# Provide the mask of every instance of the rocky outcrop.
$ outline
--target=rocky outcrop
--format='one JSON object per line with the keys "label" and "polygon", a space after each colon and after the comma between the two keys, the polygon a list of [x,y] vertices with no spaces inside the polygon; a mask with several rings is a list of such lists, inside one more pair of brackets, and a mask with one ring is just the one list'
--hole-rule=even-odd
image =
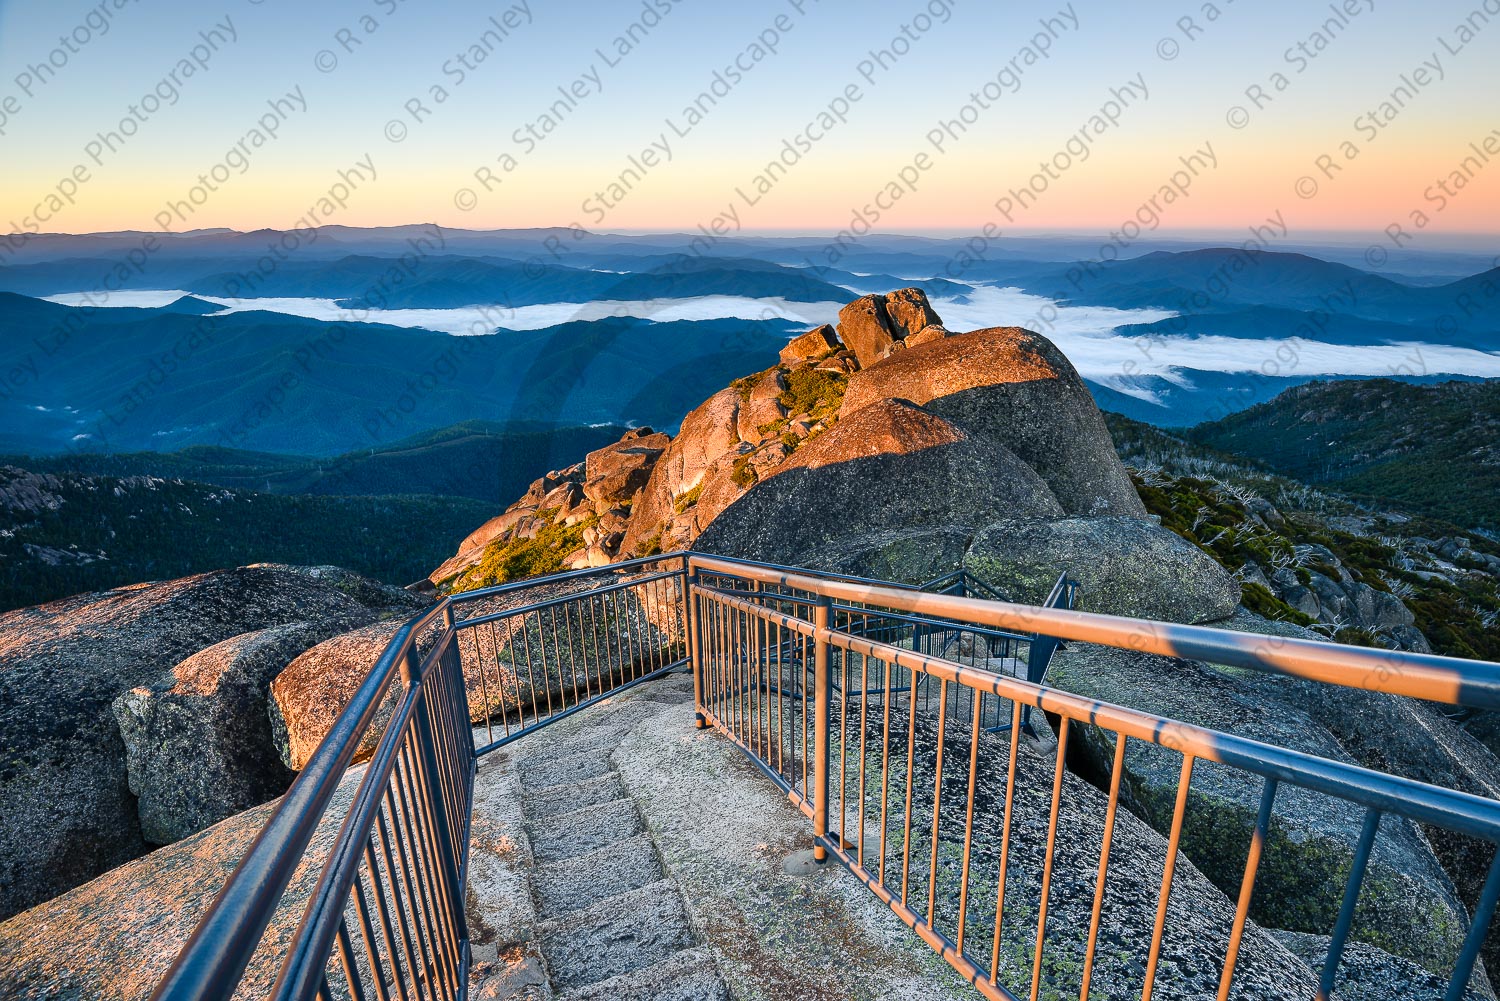
{"label": "rocky outcrop", "polygon": [[1185,623],[1200,623],[1228,618],[1240,607],[1241,587],[1213,558],[1175,534],[1150,521],[1133,518],[1076,518],[1050,521],[1007,520],[983,528],[964,557],[964,567],[985,581],[1002,582],[1007,594],[1015,600],[1036,603],[1043,601],[1063,570],[1080,583],[1084,610],[1109,614]]}
{"label": "rocky outcrop", "polygon": [[855,540],[898,526],[946,527],[983,524],[1010,513],[1043,518],[1063,513],[1045,484],[1004,446],[903,401],[893,400],[863,408],[802,448],[717,517],[698,538],[696,545],[706,551],[783,563],[796,563],[843,540]]}
{"label": "rocky outcrop", "polygon": [[[432,575],[434,583],[461,589],[511,579],[489,573],[509,552],[550,547],[551,561],[561,566],[594,566],[634,556],[704,545],[724,554],[782,560],[857,573],[854,564],[905,568],[959,561],[951,538],[923,557],[887,534],[937,528],[968,536],[1000,518],[1143,517],[1145,513],[1086,388],[1065,358],[1043,337],[1014,327],[950,334],[920,289],[860,298],[842,310],[837,334],[825,325],[793,339],[776,366],[738,380],[689,414],[670,443],[655,434],[644,450],[635,431],[610,454],[639,454],[628,478],[603,484],[593,459],[539,480],[525,498],[464,542],[458,554]],[[583,534],[560,530],[583,521]]]}
{"label": "rocky outcrop", "polygon": [[417,598],[339,569],[259,565],[83,595],[0,615],[0,742],[7,756],[0,772],[0,914],[9,915],[142,854],[147,849],[137,805],[128,783],[125,746],[111,705],[136,686],[149,685],[192,654],[221,641],[266,627],[416,605]]}
{"label": "rocky outcrop", "polygon": [[151,685],[138,686],[116,699],[112,707],[125,745],[128,786],[137,799],[142,834],[149,843],[163,845],[178,841],[216,822],[280,795],[293,777],[276,753],[267,712],[267,690],[271,680],[302,652],[333,635],[361,625],[373,615],[348,615],[263,629],[225,640],[190,656]]}
{"label": "rocky outcrop", "polygon": [[882,399],[903,398],[1006,446],[1037,472],[1068,515],[1084,517],[1117,516],[1144,517],[1145,509],[1114,449],[1112,440],[1091,395],[1067,359],[1045,337],[1019,328],[991,328],[943,338],[902,351],[881,363],[852,375],[841,406],[841,418]]}
{"label": "rocky outcrop", "polygon": [[920,289],[907,288],[884,295],[866,295],[845,306],[839,313],[838,333],[844,344],[848,345],[862,368],[867,368],[887,357],[910,337],[930,327],[939,326],[941,321]]}

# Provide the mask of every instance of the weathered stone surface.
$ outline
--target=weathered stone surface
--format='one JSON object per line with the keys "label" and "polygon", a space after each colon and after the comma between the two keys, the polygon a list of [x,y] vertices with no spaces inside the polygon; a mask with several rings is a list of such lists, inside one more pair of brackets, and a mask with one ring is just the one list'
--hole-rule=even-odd
{"label": "weathered stone surface", "polygon": [[843,418],[881,399],[904,398],[1006,447],[1033,468],[1048,485],[1068,515],[1093,517],[1113,515],[1144,517],[1146,511],[1114,449],[1111,438],[1089,392],[1067,359],[1043,336],[1018,328],[991,328],[949,337],[912,347],[876,365],[868,365],[850,377],[841,410]]}
{"label": "weathered stone surface", "polygon": [[861,366],[869,367],[890,354],[896,339],[889,319],[883,307],[883,296],[867,295],[859,298],[841,309],[837,328],[839,337],[853,352]]}
{"label": "weathered stone surface", "polygon": [[952,336],[952,333],[940,324],[934,324],[923,328],[919,331],[908,336],[904,342],[907,347],[915,347],[936,340],[940,340]]}
{"label": "weathered stone surface", "polygon": [[1142,519],[1118,517],[1035,521],[1008,520],[987,526],[976,535],[964,566],[1020,601],[1038,603],[1045,599],[1060,574],[1066,572],[1081,583],[1081,607],[1086,611],[1193,624],[1227,618],[1238,609],[1242,588],[1210,555],[1160,525]]}
{"label": "weathered stone surface", "polygon": [[586,457],[583,493],[590,501],[607,506],[632,500],[636,493],[646,485],[655,462],[670,443],[669,436],[643,428],[627,433],[619,442],[591,453]]}
{"label": "weathered stone surface", "polygon": [[957,524],[930,528],[901,528],[879,532],[810,554],[798,564],[809,568],[914,585],[924,584],[959,568],[975,530]]}
{"label": "weathered stone surface", "polygon": [[839,349],[841,345],[832,325],[824,324],[792,339],[779,355],[781,364],[789,367],[804,362],[818,360]]}
{"label": "weathered stone surface", "polygon": [[[1337,739],[1298,706],[1267,698],[1227,675],[1188,661],[1082,644],[1069,644],[1053,661],[1048,684],[1088,698],[1141,709],[1172,719],[1337,761],[1354,763]],[[1278,787],[1267,846],[1263,854],[1250,915],[1265,927],[1324,935],[1333,928],[1365,811],[1357,805],[1284,782]],[[1466,912],[1453,885],[1420,832],[1407,821],[1389,814],[1383,816],[1356,910],[1353,936],[1435,973],[1450,972],[1467,928]],[[1200,759],[1195,764],[1182,838],[1183,852],[1228,896],[1238,892],[1264,780],[1244,770]],[[1130,740],[1125,755],[1124,802],[1160,832],[1171,826],[1182,755],[1166,746]],[[1080,744],[1096,776],[1107,782],[1115,734],[1100,727],[1077,726]]]}
{"label": "weathered stone surface", "polygon": [[428,579],[435,584],[443,582],[474,565],[479,561],[484,549],[489,543],[517,526],[533,514],[536,509],[530,506],[512,507],[512,508],[486,522],[463,540],[460,544],[457,553],[430,574]]}
{"label": "weathered stone surface", "polygon": [[1038,517],[1057,517],[1062,511],[1044,483],[1024,464],[1002,446],[899,399],[871,406],[841,420],[833,429],[807,442],[769,476],[719,514],[698,538],[697,545],[707,551],[784,563],[801,560],[838,542],[903,527],[981,524],[1012,512]]}
{"label": "weathered stone surface", "polygon": [[[1346,944],[1334,982],[1335,996],[1342,1001],[1441,1001],[1447,996],[1447,978],[1435,975],[1408,961],[1396,957],[1376,947],[1357,941]],[[1330,936],[1278,931],[1273,934],[1285,946],[1315,970],[1321,971],[1328,954]],[[1463,995],[1464,1001],[1484,1001],[1490,996],[1472,985]]]}
{"label": "weathered stone surface", "polygon": [[7,756],[0,774],[0,914],[8,915],[80,883],[146,851],[135,803],[127,784],[125,751],[111,706],[113,699],[139,685],[147,684],[198,650],[247,631],[304,620],[364,612],[375,607],[417,607],[419,598],[340,569],[259,565],[81,595],[0,615],[0,744]]}
{"label": "weathered stone surface", "polygon": [[137,800],[142,833],[147,841],[158,845],[176,842],[216,822],[280,795],[293,777],[276,753],[267,712],[267,692],[270,681],[299,654],[329,637],[365,623],[374,613],[272,627],[225,640],[190,656],[151,684],[134,688],[115,700],[112,707],[125,745],[128,785]]}
{"label": "weathered stone surface", "polygon": [[[225,820],[189,838],[131,861],[62,895],[0,923],[0,997],[22,1001],[146,1001],[231,872],[270,816],[276,803],[268,803]],[[269,997],[292,937],[364,768],[353,768],[336,791],[328,816],[318,829],[234,997],[238,1001]]]}
{"label": "weathered stone surface", "polygon": [[712,467],[723,458],[733,454],[741,442],[737,430],[741,404],[739,391],[731,386],[715,394],[684,418],[679,432],[656,463],[648,483],[633,507],[620,551],[627,555],[637,553],[649,537],[678,514],[679,499],[700,488]]}
{"label": "weathered stone surface", "polygon": [[785,378],[778,368],[771,368],[755,376],[747,394],[742,397],[742,404],[738,414],[737,431],[739,439],[752,443],[760,441],[764,436],[760,429],[786,416],[785,410],[777,400],[786,387]]}
{"label": "weathered stone surface", "polygon": [[[306,650],[282,670],[270,684],[267,710],[275,748],[285,766],[293,771],[301,771],[402,624],[401,619],[377,622],[336,636]],[[371,755],[394,709],[396,685],[392,685],[355,758],[360,761]]]}
{"label": "weathered stone surface", "polygon": [[915,287],[909,287],[891,292],[882,297],[882,305],[896,340],[903,340],[929,327],[941,324],[941,319],[931,306],[925,292]]}

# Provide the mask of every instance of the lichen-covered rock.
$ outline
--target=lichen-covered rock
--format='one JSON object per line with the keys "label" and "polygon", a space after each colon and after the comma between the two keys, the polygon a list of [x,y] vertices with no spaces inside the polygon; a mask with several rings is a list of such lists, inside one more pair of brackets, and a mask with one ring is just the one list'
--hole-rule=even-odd
{"label": "lichen-covered rock", "polygon": [[277,755],[266,710],[268,683],[299,654],[328,637],[363,624],[373,613],[270,627],[228,639],[193,654],[151,684],[136,687],[115,700],[112,707],[125,745],[128,786],[137,799],[142,833],[148,842],[160,845],[176,842],[222,819],[269,800],[283,792],[293,776]]}
{"label": "lichen-covered rock", "polygon": [[996,442],[901,400],[875,404],[842,419],[834,428],[808,442],[714,519],[695,544],[706,551],[780,563],[796,562],[842,542],[898,527],[978,525],[1012,512],[1037,517],[1060,516],[1061,509],[1045,484],[1022,462]]}
{"label": "lichen-covered rock", "polygon": [[1159,525],[1142,519],[1118,517],[1037,521],[1008,520],[986,526],[978,533],[964,561],[967,569],[1004,590],[1017,601],[1041,603],[1064,571],[1081,584],[1081,608],[1092,612],[1185,623],[1199,623],[1227,618],[1235,613],[1241,598],[1241,586],[1207,553]]}
{"label": "lichen-covered rock", "polygon": [[[146,1001],[228,877],[272,813],[276,803],[268,803],[222,821],[193,836],[128,862],[70,891],[0,923],[0,996],[12,1001]],[[243,1001],[268,997],[321,868],[364,770],[353,768],[335,792],[327,818],[321,823],[289,884],[282,906],[277,910],[234,998]]]}
{"label": "lichen-covered rock", "polygon": [[421,603],[416,596],[339,569],[259,565],[81,595],[0,615],[0,743],[5,756],[0,766],[0,915],[9,915],[146,852],[135,801],[128,788],[124,746],[111,706],[117,696],[155,679],[198,650],[246,632],[276,625]]}
{"label": "lichen-covered rock", "polygon": [[[1099,701],[1138,708],[1176,720],[1337,761],[1354,763],[1339,741],[1298,706],[1265,697],[1234,678],[1190,661],[1073,643],[1053,660],[1048,684]],[[1264,927],[1315,934],[1328,934],[1334,926],[1365,810],[1357,805],[1284,782],[1278,788],[1250,914]],[[1451,970],[1467,930],[1467,911],[1420,830],[1402,818],[1383,816],[1355,913],[1354,938],[1440,974]],[[1202,759],[1195,766],[1182,835],[1183,852],[1226,894],[1237,894],[1264,782],[1257,774]],[[1181,754],[1162,745],[1130,740],[1125,755],[1124,801],[1160,832],[1170,828],[1181,763]],[[1080,725],[1080,746],[1096,775],[1107,778],[1113,753],[1113,732]]]}
{"label": "lichen-covered rock", "polygon": [[[1409,961],[1401,959],[1366,943],[1356,941],[1346,943],[1334,982],[1334,996],[1343,1001],[1443,1001],[1447,997],[1448,977],[1436,975]],[[1319,973],[1327,959],[1330,936],[1278,931],[1273,934],[1286,947]],[[1462,996],[1463,1001],[1487,1001],[1491,996],[1473,983]]]}
{"label": "lichen-covered rock", "polygon": [[867,365],[850,377],[841,408],[841,418],[882,399],[906,399],[1002,445],[1025,461],[1047,483],[1067,514],[1086,517],[1115,516],[1145,517],[1145,509],[1117,455],[1105,424],[1086,386],[1062,353],[1043,336],[1020,328],[990,328],[935,340],[898,352],[877,365]]}
{"label": "lichen-covered rock", "polygon": [[960,568],[975,530],[961,525],[945,525],[940,527],[895,529],[876,533],[809,554],[797,564],[809,568],[919,586]]}

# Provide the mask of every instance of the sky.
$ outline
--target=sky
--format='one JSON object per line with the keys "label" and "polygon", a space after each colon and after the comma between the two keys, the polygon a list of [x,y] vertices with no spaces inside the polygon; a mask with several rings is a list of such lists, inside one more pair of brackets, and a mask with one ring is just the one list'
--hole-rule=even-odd
{"label": "sky", "polygon": [[1000,235],[1056,231],[1237,234],[1279,212],[1295,234],[1341,232],[1374,238],[1396,224],[1429,249],[1500,231],[1500,0],[1164,3],[982,3],[977,0],[779,0],[736,4],[691,0],[459,3],[409,0],[0,2],[0,232],[287,228],[300,222],[369,226],[425,222],[479,229],[572,225],[611,231],[837,232],[861,220],[878,231]]}

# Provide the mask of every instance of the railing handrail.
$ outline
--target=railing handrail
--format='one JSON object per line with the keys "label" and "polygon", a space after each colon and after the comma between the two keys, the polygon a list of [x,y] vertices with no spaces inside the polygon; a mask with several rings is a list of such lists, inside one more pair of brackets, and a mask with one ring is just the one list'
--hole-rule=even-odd
{"label": "railing handrail", "polygon": [[753,580],[836,599],[878,604],[901,611],[1149,653],[1285,675],[1347,687],[1487,709],[1500,708],[1500,665],[1462,658],[1346,646],[1332,642],[1137,619],[1095,613],[970,598],[824,579],[812,571],[763,570],[751,564],[699,553],[688,554],[689,570],[732,573]]}
{"label": "railing handrail", "polygon": [[[154,992],[157,1001],[230,997],[241,980],[283,895],[405,660],[414,650],[418,635],[442,616],[441,648],[467,622],[451,615],[456,606],[540,586],[623,574],[644,566],[677,562],[684,578],[702,572],[722,574],[810,593],[823,599],[862,602],[929,617],[1289,675],[1332,684],[1482,708],[1500,708],[1500,665],[1436,655],[1355,648],[1324,641],[1244,633],[928,592],[912,586],[683,550],[449,595],[401,625],[229,877]],[[365,793],[357,792],[347,823],[364,810]],[[374,755],[379,762],[383,745],[396,730],[388,729]],[[328,922],[318,921],[320,936]],[[292,948],[307,946],[301,937]],[[420,685],[420,676],[404,683]]]}

